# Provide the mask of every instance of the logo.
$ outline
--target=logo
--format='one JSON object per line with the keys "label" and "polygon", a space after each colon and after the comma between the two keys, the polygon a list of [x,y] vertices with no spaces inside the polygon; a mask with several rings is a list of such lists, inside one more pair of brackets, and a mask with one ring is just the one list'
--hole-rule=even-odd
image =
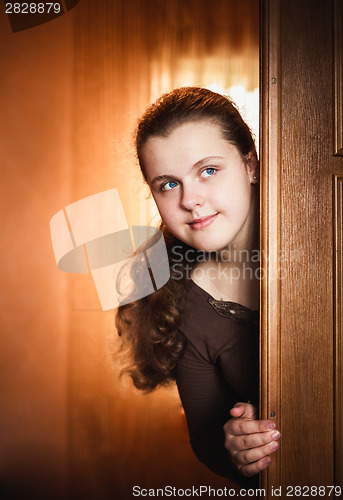
{"label": "logo", "polygon": [[143,226],[128,226],[117,188],[87,197],[71,204],[54,215],[50,222],[51,239],[57,266],[62,271],[72,273],[91,273],[94,281],[102,309],[107,310],[138,300],[151,294],[160,288],[168,281],[170,274],[167,251],[162,232],[157,227]]}

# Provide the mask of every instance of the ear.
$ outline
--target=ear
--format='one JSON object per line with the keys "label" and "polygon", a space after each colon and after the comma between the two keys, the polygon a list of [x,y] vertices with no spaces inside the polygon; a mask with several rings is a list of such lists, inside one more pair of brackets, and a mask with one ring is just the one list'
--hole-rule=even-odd
{"label": "ear", "polygon": [[249,176],[250,182],[252,184],[258,184],[259,182],[259,162],[257,158],[256,150],[254,149],[253,151],[249,152],[250,153],[246,156],[246,160],[247,172]]}

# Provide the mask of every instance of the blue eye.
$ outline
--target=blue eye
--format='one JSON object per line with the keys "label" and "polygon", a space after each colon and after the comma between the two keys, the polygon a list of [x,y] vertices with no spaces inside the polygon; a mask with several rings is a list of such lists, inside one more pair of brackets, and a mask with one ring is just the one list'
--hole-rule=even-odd
{"label": "blue eye", "polygon": [[178,185],[177,182],[173,181],[170,181],[162,185],[161,186],[160,190],[165,191],[170,190],[174,188]]}
{"label": "blue eye", "polygon": [[201,174],[201,177],[205,178],[211,176],[215,174],[216,170],[216,169],[212,167],[207,167],[209,168],[204,169]]}

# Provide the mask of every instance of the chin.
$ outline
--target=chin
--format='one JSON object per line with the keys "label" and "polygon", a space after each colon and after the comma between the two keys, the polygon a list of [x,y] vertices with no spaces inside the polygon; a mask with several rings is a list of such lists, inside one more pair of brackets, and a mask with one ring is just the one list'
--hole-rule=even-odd
{"label": "chin", "polygon": [[220,252],[224,249],[227,248],[227,245],[218,245],[211,243],[207,243],[209,244],[195,245],[190,245],[192,246],[198,250],[208,253],[215,252]]}

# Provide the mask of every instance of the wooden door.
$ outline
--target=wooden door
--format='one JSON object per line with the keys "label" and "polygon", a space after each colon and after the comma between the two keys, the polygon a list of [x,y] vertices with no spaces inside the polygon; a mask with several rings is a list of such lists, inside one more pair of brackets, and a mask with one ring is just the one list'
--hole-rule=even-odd
{"label": "wooden door", "polygon": [[313,496],[334,497],[340,490],[330,490],[329,486],[342,485],[342,426],[343,422],[342,395],[342,221],[343,205],[342,54],[342,1],[268,0],[262,2],[262,248],[266,274],[262,284],[262,383],[261,399],[262,417],[274,418],[282,432],[281,447],[271,466],[261,477],[268,498],[275,497],[275,488],[281,488],[281,496]]}

